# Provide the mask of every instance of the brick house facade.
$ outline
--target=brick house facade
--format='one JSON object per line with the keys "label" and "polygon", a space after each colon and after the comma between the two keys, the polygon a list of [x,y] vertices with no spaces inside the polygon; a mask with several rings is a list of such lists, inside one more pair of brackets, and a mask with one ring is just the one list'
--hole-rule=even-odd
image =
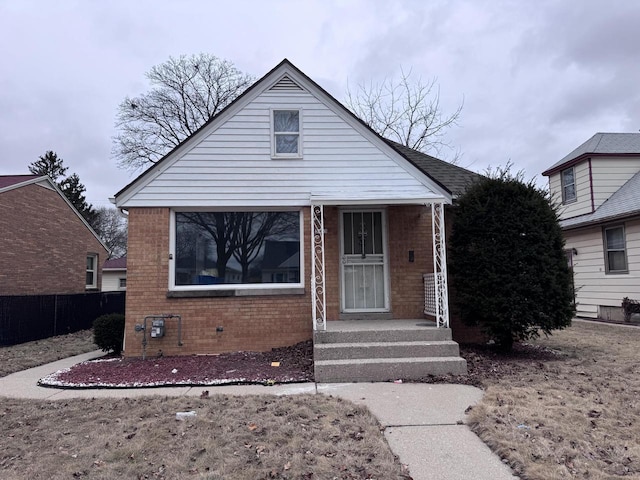
{"label": "brick house facade", "polygon": [[[348,319],[424,319],[425,297],[423,274],[436,273],[444,277],[436,296],[444,292],[444,315],[448,321],[444,248],[444,205],[450,204],[464,184],[478,175],[390,142],[377,135],[286,59],[166,156],[115,195],[117,207],[129,212],[125,356],[141,356],[145,334],[135,329],[147,316],[165,314],[180,315],[180,340],[175,317],[166,320],[165,337],[147,339],[146,355],[210,354],[241,350],[266,350],[310,339],[317,324]],[[249,248],[249,240],[240,246],[225,232],[251,216],[265,218],[270,215],[289,219],[285,229]],[[291,257],[278,259],[282,272],[261,266],[274,263],[257,256],[251,267],[241,262],[242,249],[265,256],[268,242],[300,246]]]}
{"label": "brick house facade", "polygon": [[[14,176],[0,176],[0,271],[0,295],[30,295],[83,293],[89,290],[99,290],[101,283],[100,266],[109,253],[94,232],[48,178],[35,175]],[[87,286],[87,256],[94,259],[91,284]]]}

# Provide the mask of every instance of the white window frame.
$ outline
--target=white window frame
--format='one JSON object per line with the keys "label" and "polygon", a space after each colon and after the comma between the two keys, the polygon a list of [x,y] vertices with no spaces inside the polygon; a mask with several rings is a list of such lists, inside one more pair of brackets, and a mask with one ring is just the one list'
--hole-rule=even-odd
{"label": "white window frame", "polygon": [[118,278],[118,288],[124,290],[126,289],[126,277],[122,277]]}
{"label": "white window frame", "polygon": [[[628,274],[629,272],[628,258],[626,244],[626,233],[624,224],[617,224],[603,227],[603,245],[605,268],[605,274]],[[607,242],[607,236],[606,234],[608,230],[612,230],[616,229],[622,229],[623,249],[609,249]],[[620,252],[621,250],[624,254],[625,264],[625,268],[621,270],[611,270],[609,267],[609,252]]]}
{"label": "white window frame", "polygon": [[[98,265],[98,254],[87,254],[85,261],[85,289],[97,289]],[[90,284],[86,282],[86,275],[91,272],[93,277],[93,282]],[[93,269],[89,269],[86,263],[90,257],[93,261]]]}
{"label": "white window frame", "polygon": [[[270,128],[271,150],[271,155],[273,159],[299,159],[303,158],[303,110],[301,107],[284,105],[280,107],[272,107],[270,110]],[[298,132],[275,132],[275,113],[280,111],[294,111],[298,112],[298,119],[299,123],[298,128]],[[298,136],[298,153],[280,153],[276,152],[276,135],[280,134],[290,135],[297,134]]]}
{"label": "white window frame", "polygon": [[[560,174],[562,195],[562,203],[567,204],[572,203],[577,201],[577,195],[576,176],[575,165],[566,169],[561,170]],[[573,172],[573,183],[567,184],[565,182],[564,173],[570,170]],[[573,184],[574,195],[572,198],[568,198],[566,194],[567,187],[571,186]]]}
{"label": "white window frame", "polygon": [[[305,263],[304,222],[303,210],[298,208],[265,209],[255,208],[182,208],[178,209],[172,209],[170,213],[170,225],[169,286],[169,291],[199,291],[222,290],[243,290],[247,291],[272,290],[286,290],[304,288],[304,281],[305,277],[304,268]],[[250,212],[299,212],[300,258],[300,281],[297,283],[268,283],[246,284],[225,284],[203,285],[175,285],[176,247],[176,213],[185,212],[196,212],[194,211],[207,212],[223,211]]]}

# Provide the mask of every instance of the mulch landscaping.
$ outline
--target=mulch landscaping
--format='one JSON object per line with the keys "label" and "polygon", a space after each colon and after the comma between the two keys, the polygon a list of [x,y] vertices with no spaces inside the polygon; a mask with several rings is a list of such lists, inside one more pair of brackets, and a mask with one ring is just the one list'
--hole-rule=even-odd
{"label": "mulch landscaping", "polygon": [[277,384],[313,381],[313,348],[311,340],[293,346],[274,349],[268,352],[237,352],[214,355],[182,356],[150,358],[143,360],[139,358],[125,358],[109,356],[81,363],[69,368],[50,374],[39,381],[39,385],[60,388],[137,388],[144,387],[247,384]]}
{"label": "mulch landscaping", "polygon": [[[205,386],[239,384],[277,384],[313,381],[313,346],[311,340],[293,346],[274,349],[268,352],[238,352],[215,355],[181,356],[140,359],[111,356],[84,362],[67,369],[52,373],[39,381],[40,385],[61,388],[129,388],[175,386]],[[515,344],[512,353],[501,353],[488,346],[461,345],[461,356],[467,360],[468,376],[429,376],[418,381],[426,383],[452,383],[486,387],[488,381],[492,383],[506,376],[512,377],[524,371],[534,369],[548,360],[559,360],[558,353],[541,346],[527,343]]]}

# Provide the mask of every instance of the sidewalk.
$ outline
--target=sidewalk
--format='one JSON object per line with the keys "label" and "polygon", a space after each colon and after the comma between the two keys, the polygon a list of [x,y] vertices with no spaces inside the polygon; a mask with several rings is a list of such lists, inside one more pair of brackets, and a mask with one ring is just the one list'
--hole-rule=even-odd
{"label": "sidewalk", "polygon": [[480,389],[466,385],[370,383],[336,384],[322,384],[308,383],[270,386],[254,385],[241,386],[173,387],[127,389],[61,389],[38,387],[36,381],[50,373],[102,355],[102,351],[95,351],[9,375],[0,379],[0,397],[57,400],[72,398],[116,398],[155,395],[178,396],[199,396],[205,387],[213,394],[239,395],[262,394],[285,395],[307,393],[337,396],[366,406],[377,417],[384,429],[385,438],[402,463],[407,465],[414,480],[511,480],[515,479],[509,468],[464,424],[466,407],[477,403],[483,394]]}

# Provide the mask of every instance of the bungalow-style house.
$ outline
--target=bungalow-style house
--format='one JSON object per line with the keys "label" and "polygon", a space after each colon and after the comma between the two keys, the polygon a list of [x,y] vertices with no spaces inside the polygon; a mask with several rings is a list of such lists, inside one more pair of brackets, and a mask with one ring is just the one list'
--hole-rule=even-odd
{"label": "bungalow-style house", "polygon": [[551,193],[560,204],[560,222],[566,242],[567,259],[574,272],[574,284],[577,313],[578,317],[623,320],[621,305],[623,297],[640,300],[640,133],[597,133],[588,140],[545,171],[543,175],[548,176]]}
{"label": "bungalow-style house", "polygon": [[126,280],[127,270],[126,263],[127,259],[126,256],[119,258],[106,260],[103,264],[102,269],[102,292],[125,291],[126,289]]}
{"label": "bungalow-style house", "polygon": [[[445,206],[478,175],[381,138],[293,64],[285,59],[190,137],[115,195],[116,207],[128,211],[129,225],[125,356],[164,354],[207,354],[240,350],[265,350],[315,338],[316,379],[340,379],[318,368],[343,367],[358,357],[360,372],[351,371],[349,379],[397,378],[447,372],[462,373],[467,370],[450,335],[446,268]],[[164,336],[149,337],[149,325],[166,313]],[[377,376],[363,372],[373,364],[387,369]],[[365,342],[365,346],[341,349],[336,343]],[[378,345],[393,340],[403,345]],[[382,331],[394,331],[387,339]]]}
{"label": "bungalow-style house", "polygon": [[89,291],[99,291],[101,287],[101,265],[108,255],[107,249],[95,232],[49,177],[36,175],[1,175],[0,180],[0,275],[0,295],[34,295],[83,293]]}

